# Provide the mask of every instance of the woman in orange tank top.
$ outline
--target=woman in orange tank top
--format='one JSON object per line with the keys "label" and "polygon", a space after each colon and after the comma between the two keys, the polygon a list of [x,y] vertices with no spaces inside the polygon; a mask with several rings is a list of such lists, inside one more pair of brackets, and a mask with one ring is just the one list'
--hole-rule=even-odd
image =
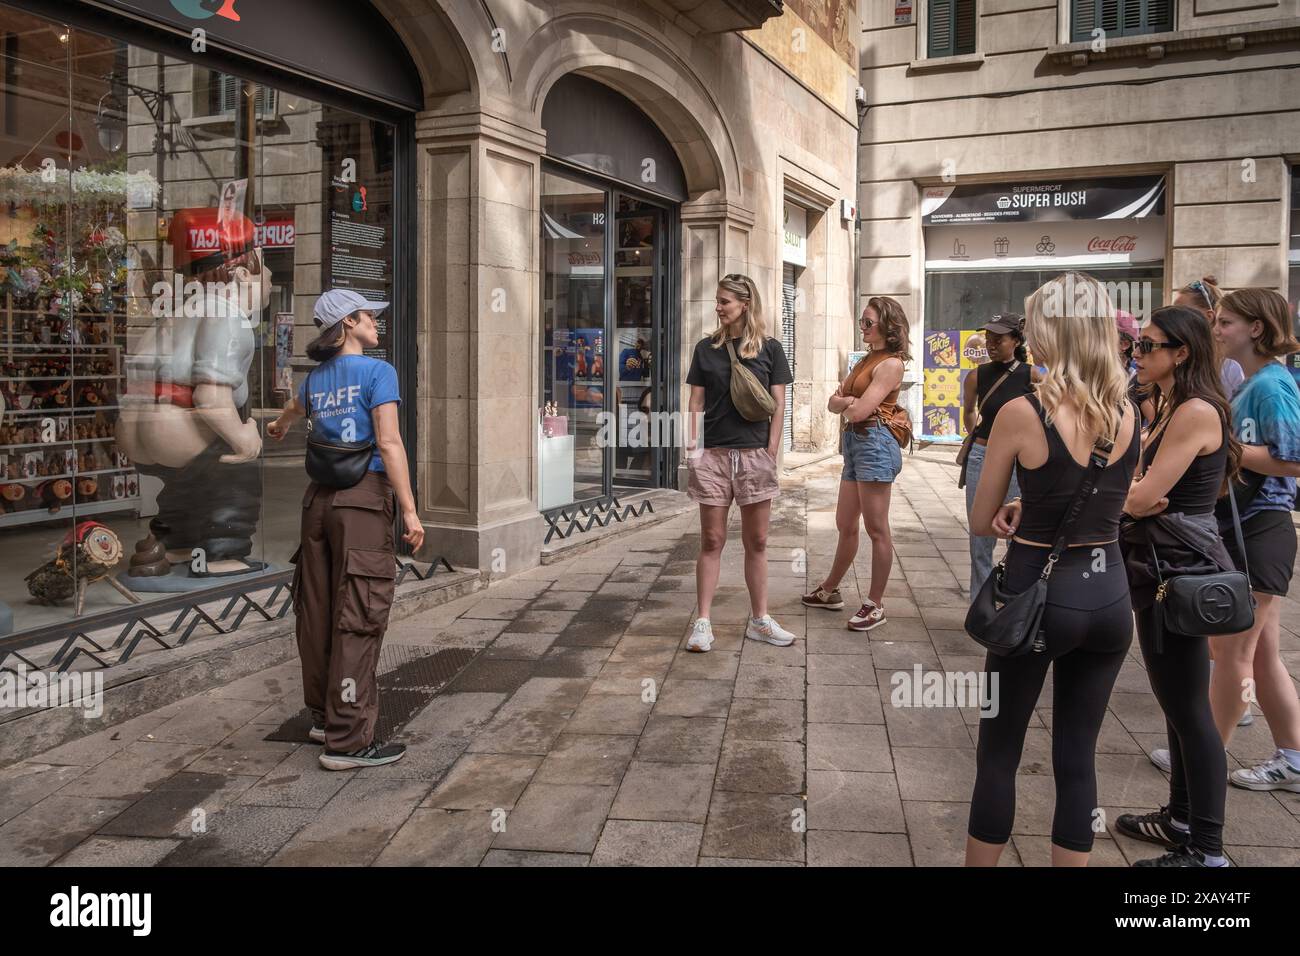
{"label": "woman in orange tank top", "polygon": [[836,553],[829,575],[815,590],[801,599],[806,606],[835,610],[845,607],[838,586],[858,553],[860,521],[871,541],[871,578],[864,603],[846,624],[850,630],[866,631],[886,623],[883,596],[892,566],[892,538],[888,518],[892,484],[902,467],[901,450],[889,429],[884,424],[878,412],[897,403],[905,362],[909,361],[909,323],[900,303],[889,297],[872,297],[859,320],[865,345],[870,349],[828,401],[828,410],[843,417],[841,443],[844,465],[836,512],[838,536]]}

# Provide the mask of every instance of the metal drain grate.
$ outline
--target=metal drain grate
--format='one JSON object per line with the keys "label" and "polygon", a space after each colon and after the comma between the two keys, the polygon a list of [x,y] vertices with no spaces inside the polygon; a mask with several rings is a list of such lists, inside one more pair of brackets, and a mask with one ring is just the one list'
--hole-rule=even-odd
{"label": "metal drain grate", "polygon": [[[466,667],[481,651],[476,648],[454,648],[439,650],[417,645],[394,644],[382,646],[377,669],[379,709],[374,739],[382,741],[390,740]],[[265,737],[266,741],[306,742],[311,725],[310,713],[304,708]]]}

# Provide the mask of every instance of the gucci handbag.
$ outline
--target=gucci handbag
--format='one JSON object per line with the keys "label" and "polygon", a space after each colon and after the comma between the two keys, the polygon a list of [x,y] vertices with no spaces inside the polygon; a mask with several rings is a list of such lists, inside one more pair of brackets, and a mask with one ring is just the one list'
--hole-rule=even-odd
{"label": "gucci handbag", "polygon": [[1245,566],[1242,570],[1225,571],[1207,574],[1186,574],[1164,579],[1160,572],[1158,558],[1153,544],[1149,544],[1157,582],[1154,619],[1156,625],[1154,638],[1157,652],[1163,649],[1163,634],[1166,630],[1185,635],[1202,636],[1232,634],[1248,630],[1254,625],[1254,599],[1249,580],[1248,565],[1236,498],[1228,493],[1238,551]]}
{"label": "gucci handbag", "polygon": [[1114,443],[1099,437],[1090,456],[1089,467],[1057,531],[1052,550],[1038,579],[1027,589],[1013,595],[1005,590],[1005,558],[995,567],[974,599],[965,619],[965,629],[970,636],[990,652],[999,656],[1012,657],[1031,652],[1041,652],[1045,646],[1041,626],[1051,572],[1064,551],[1068,537],[1108,460]]}
{"label": "gucci handbag", "polygon": [[[376,446],[374,441],[348,443],[327,441],[314,426],[315,416],[309,415],[307,423],[308,432],[305,456],[305,468],[310,479],[323,487],[335,489],[351,488],[360,482],[367,472]],[[307,393],[310,397],[309,373]]]}

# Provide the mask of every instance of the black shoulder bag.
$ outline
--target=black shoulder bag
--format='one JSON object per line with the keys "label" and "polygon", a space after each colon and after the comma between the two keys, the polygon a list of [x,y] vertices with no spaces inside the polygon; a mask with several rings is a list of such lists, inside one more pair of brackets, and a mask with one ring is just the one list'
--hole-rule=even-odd
{"label": "black shoulder bag", "polygon": [[1160,571],[1158,557],[1153,543],[1149,543],[1157,584],[1154,617],[1155,628],[1154,641],[1157,652],[1163,652],[1163,631],[1168,630],[1182,635],[1201,636],[1232,634],[1248,630],[1253,626],[1255,602],[1249,580],[1248,565],[1237,504],[1235,497],[1230,491],[1228,495],[1237,547],[1244,565],[1243,569],[1205,574],[1186,574],[1164,579]]}
{"label": "black shoulder bag", "polygon": [[[307,423],[308,433],[305,457],[305,466],[309,478],[324,487],[336,489],[350,488],[358,484],[367,473],[376,446],[373,440],[366,442],[330,442],[320,435],[314,425],[314,412],[310,411]],[[310,376],[309,372],[305,392],[311,405]]]}
{"label": "black shoulder bag", "polygon": [[1067,539],[1109,458],[1113,445],[1111,440],[1099,437],[1090,456],[1089,466],[1057,531],[1052,550],[1038,579],[1026,590],[1016,594],[1007,593],[1004,586],[1006,557],[995,567],[974,599],[965,619],[965,628],[970,637],[997,656],[1014,657],[1033,651],[1041,652],[1045,646],[1041,626],[1051,572],[1065,550]]}

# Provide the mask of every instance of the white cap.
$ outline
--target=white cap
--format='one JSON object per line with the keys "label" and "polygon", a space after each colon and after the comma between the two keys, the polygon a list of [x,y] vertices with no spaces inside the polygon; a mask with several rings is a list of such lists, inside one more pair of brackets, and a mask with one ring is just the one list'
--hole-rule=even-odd
{"label": "white cap", "polygon": [[388,308],[390,302],[369,300],[354,290],[348,289],[332,289],[324,293],[318,298],[313,311],[314,320],[320,328],[327,329],[358,311],[365,310],[376,314]]}

